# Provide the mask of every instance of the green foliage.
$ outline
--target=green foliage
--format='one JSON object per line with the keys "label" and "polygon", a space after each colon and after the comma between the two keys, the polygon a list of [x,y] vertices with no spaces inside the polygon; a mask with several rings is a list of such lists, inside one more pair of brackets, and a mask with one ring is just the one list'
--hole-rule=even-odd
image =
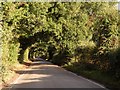
{"label": "green foliage", "polygon": [[109,55],[110,65],[109,70],[113,75],[114,73],[116,78],[120,78],[120,72],[119,74],[120,70],[120,64],[119,66],[120,60],[120,48],[119,48],[113,52],[110,52]]}
{"label": "green foliage", "polygon": [[[28,58],[32,60],[38,56],[47,59],[56,64],[61,65],[67,64],[71,63],[73,57],[75,59],[75,63],[81,64],[84,68],[96,69],[100,70],[113,72],[117,78],[120,75],[119,70],[119,51],[118,47],[120,42],[120,30],[118,27],[120,24],[118,18],[118,13],[114,6],[116,3],[100,2],[102,3],[92,2],[85,2],[87,3],[79,2],[51,2],[44,3],[34,2],[35,3],[27,2],[4,2],[1,3],[2,7],[2,12],[0,12],[0,16],[2,16],[2,29],[0,33],[2,33],[1,39],[2,51],[2,57],[1,57],[3,61],[2,66],[5,69],[2,69],[4,74],[4,71],[9,70],[11,66],[15,63],[19,62],[21,63],[28,59]],[[109,57],[113,56],[113,58]]]}
{"label": "green foliage", "polygon": [[55,54],[52,60],[53,63],[58,65],[62,65],[67,64],[70,60],[71,55],[72,56],[68,48],[64,48],[63,50],[58,53]]}

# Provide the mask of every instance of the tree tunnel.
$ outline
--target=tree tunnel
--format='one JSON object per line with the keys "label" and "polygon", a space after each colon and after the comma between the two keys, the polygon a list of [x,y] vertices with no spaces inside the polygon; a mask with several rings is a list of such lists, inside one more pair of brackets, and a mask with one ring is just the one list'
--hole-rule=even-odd
{"label": "tree tunnel", "polygon": [[[35,57],[39,56],[49,60],[52,59],[54,54],[56,53],[56,55],[64,52],[64,48],[68,45],[70,47],[71,47],[69,43],[74,43],[76,37],[73,32],[74,32],[74,27],[70,26],[74,24],[74,22],[69,22],[69,25],[66,24],[68,18],[67,18],[65,14],[66,12],[65,10],[64,13],[59,12],[59,10],[61,11],[63,10],[61,5],[66,6],[66,4],[62,3],[63,4],[55,3],[26,3],[21,5],[24,5],[22,6],[16,3],[16,7],[19,11],[19,9],[24,10],[24,15],[23,12],[21,16],[19,19],[15,28],[18,30],[14,29],[18,35],[20,37],[17,37],[18,41],[19,44],[20,42],[20,49],[18,59],[19,62],[22,63],[25,57],[27,50],[27,57],[31,60]],[[68,13],[70,12],[68,11],[67,11]],[[34,45],[38,44],[37,45],[37,46]],[[44,45],[46,46],[41,46]],[[37,10],[36,8],[37,6]],[[17,17],[19,17],[18,15]],[[71,31],[72,29],[73,31]],[[77,31],[76,33],[78,33]],[[67,7],[66,8],[67,10]]]}
{"label": "tree tunnel", "polygon": [[[11,71],[11,65],[14,69],[14,64],[19,62],[24,64],[25,60],[34,60],[35,57],[40,57],[46,60],[50,61],[55,64],[60,65],[70,64],[70,68],[78,66],[82,69],[76,68],[80,70],[84,69],[84,67],[91,68],[97,67],[96,71],[99,70],[105,71],[109,71],[117,77],[120,77],[120,28],[118,29],[119,24],[118,21],[118,12],[112,4],[108,3],[78,3],[52,2],[48,3],[38,2],[33,3],[29,2],[13,2],[6,3],[1,3],[2,8],[2,12],[0,12],[2,29],[0,33],[2,33],[1,37],[2,51],[2,55],[1,59],[3,60],[2,68],[3,66],[3,73],[10,68]],[[4,75],[6,76],[6,71]]]}
{"label": "tree tunnel", "polygon": [[[28,51],[28,58],[29,60],[33,60],[35,56],[36,57],[42,57],[40,58],[47,59],[45,60],[52,58],[50,57],[54,55],[53,54],[54,50],[51,49],[50,51],[50,48],[53,48],[54,45],[51,44],[54,43],[54,42],[51,43],[51,39],[55,34],[53,32],[45,31],[41,30],[43,31],[35,33],[33,36],[26,37],[22,36],[21,35],[19,39],[20,45],[20,50],[18,60],[21,64],[23,61],[25,56],[24,55],[27,49]],[[54,39],[53,41],[55,41]]]}
{"label": "tree tunnel", "polygon": [[[35,59],[33,58],[39,57],[44,59],[45,60],[49,59],[48,58],[47,45],[48,44],[40,43],[42,44],[36,43],[30,47],[28,55],[28,58],[33,61]],[[43,46],[43,44],[44,44],[44,45]]]}

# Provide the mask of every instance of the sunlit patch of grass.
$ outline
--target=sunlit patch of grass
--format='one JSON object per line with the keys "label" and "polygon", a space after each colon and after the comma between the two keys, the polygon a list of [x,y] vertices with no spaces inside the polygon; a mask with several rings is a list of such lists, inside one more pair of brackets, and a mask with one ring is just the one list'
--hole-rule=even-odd
{"label": "sunlit patch of grass", "polygon": [[[14,77],[16,73],[15,72],[15,71],[25,69],[27,65],[18,63],[14,63],[14,64],[10,66],[6,65],[8,66],[3,66],[2,71],[0,75],[1,75],[1,80],[0,81],[1,85],[2,83],[6,83],[5,84],[9,82],[10,79],[11,81],[12,77]],[[30,61],[25,62],[28,63],[30,63]]]}
{"label": "sunlit patch of grass", "polygon": [[[15,75],[15,72],[10,70],[7,70],[9,71],[5,71],[7,72],[3,74],[6,74],[2,76],[2,79],[3,83],[7,83],[11,78],[12,77]],[[8,72],[9,72],[9,73],[8,74]]]}

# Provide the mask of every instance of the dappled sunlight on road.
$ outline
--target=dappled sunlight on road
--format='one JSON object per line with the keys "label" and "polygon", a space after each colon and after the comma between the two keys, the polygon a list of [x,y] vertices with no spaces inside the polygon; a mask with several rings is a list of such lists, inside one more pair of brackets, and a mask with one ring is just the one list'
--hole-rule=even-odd
{"label": "dappled sunlight on road", "polygon": [[33,62],[31,66],[27,69],[22,71],[17,71],[15,72],[21,74],[21,76],[11,85],[11,89],[9,90],[15,90],[15,88],[102,88],[104,87],[98,84],[92,83],[94,82],[89,82],[89,81],[84,79],[84,78],[76,76],[76,75],[71,73],[56,65],[51,64],[50,62],[44,61],[36,61],[38,62]]}

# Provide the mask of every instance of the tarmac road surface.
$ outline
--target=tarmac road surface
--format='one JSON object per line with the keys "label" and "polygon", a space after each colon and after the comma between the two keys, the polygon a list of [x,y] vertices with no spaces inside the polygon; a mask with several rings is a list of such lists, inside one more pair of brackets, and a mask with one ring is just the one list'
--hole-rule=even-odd
{"label": "tarmac road surface", "polygon": [[25,70],[21,71],[17,71],[17,73],[21,74],[18,79],[17,79],[12,83],[10,88],[8,89],[11,90],[15,90],[19,88],[90,88],[88,89],[92,88],[96,90],[96,88],[97,88],[101,90],[108,90],[105,87],[95,82],[82,77],[83,76],[77,76],[77,75],[62,68],[56,65],[54,65],[49,62],[42,60],[41,61],[37,61],[33,62],[29,68]]}

